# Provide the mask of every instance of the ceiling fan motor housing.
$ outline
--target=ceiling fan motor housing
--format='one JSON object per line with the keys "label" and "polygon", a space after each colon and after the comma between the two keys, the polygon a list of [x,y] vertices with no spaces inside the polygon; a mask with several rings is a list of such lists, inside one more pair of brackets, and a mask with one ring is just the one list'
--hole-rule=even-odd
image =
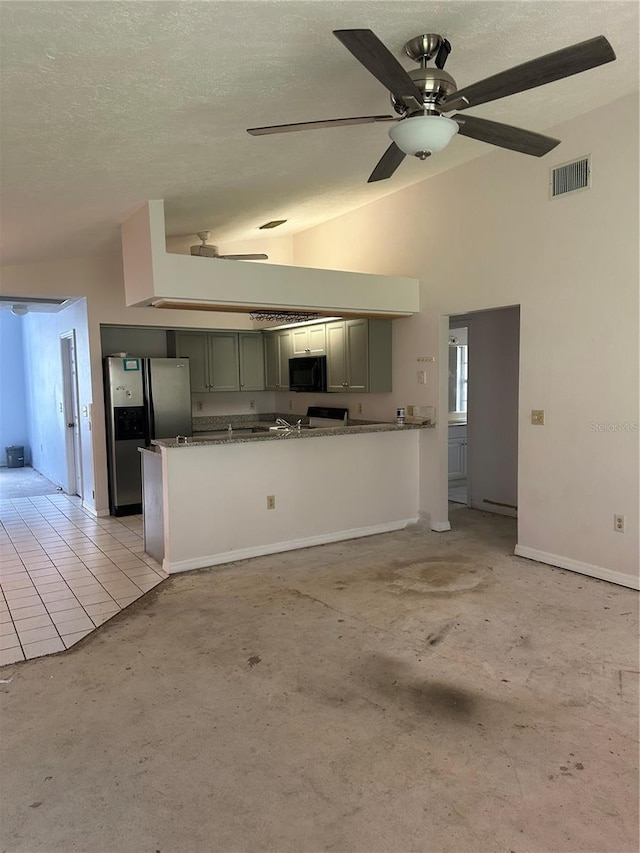
{"label": "ceiling fan motor housing", "polygon": [[439,114],[440,110],[438,105],[445,97],[449,97],[457,91],[457,85],[453,77],[446,71],[436,68],[419,68],[408,71],[409,75],[422,94],[423,104],[412,103],[408,105],[391,94],[391,102],[395,111],[399,114],[405,114],[409,115],[426,113]]}

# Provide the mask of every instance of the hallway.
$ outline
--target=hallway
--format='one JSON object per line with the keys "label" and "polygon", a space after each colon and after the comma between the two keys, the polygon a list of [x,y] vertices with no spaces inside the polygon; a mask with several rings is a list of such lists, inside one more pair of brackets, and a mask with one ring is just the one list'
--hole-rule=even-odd
{"label": "hallway", "polygon": [[0,665],[42,656],[67,649],[162,581],[165,576],[158,564],[143,552],[141,516],[96,518],[81,507],[81,499],[56,492],[51,494],[0,500]]}

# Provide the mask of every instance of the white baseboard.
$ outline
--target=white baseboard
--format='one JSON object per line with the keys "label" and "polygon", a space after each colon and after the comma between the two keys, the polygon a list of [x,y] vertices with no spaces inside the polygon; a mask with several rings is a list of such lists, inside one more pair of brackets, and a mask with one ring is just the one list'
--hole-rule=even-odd
{"label": "white baseboard", "polygon": [[273,554],[341,541],[369,536],[401,529],[417,522],[418,518],[409,518],[404,520],[323,534],[302,539],[273,543],[200,557],[176,562],[163,561],[163,569],[170,574],[193,570]]}
{"label": "white baseboard", "polygon": [[451,530],[451,525],[449,521],[443,522],[434,522],[436,521],[430,523],[430,529],[435,532],[445,532]]}
{"label": "white baseboard", "polygon": [[516,545],[514,553],[518,556],[592,577],[636,590],[640,589],[640,579],[626,574],[601,567],[519,545]]}

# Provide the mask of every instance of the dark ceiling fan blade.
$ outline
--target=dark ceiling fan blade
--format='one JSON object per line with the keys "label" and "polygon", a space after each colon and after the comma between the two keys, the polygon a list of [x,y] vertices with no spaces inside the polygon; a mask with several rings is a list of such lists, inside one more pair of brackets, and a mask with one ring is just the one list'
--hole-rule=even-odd
{"label": "dark ceiling fan blade", "polygon": [[367,29],[333,30],[334,34],[353,55],[374,76],[402,103],[405,97],[414,97],[419,104],[423,104],[423,95],[406,71],[374,33]]}
{"label": "dark ceiling fan blade", "polygon": [[612,61],[616,59],[616,55],[607,39],[602,35],[527,62],[492,76],[460,90],[450,96],[446,103],[439,107],[444,111],[452,109],[460,110],[504,97],[562,79]]}
{"label": "dark ceiling fan blade", "polygon": [[447,39],[443,39],[437,54],[435,58],[435,64],[438,69],[444,69],[446,62],[451,51],[451,44]]}
{"label": "dark ceiling fan blade", "polygon": [[379,161],[368,179],[367,183],[383,180],[391,177],[402,162],[406,155],[393,141]]}
{"label": "dark ceiling fan blade", "polygon": [[384,116],[371,116],[344,118],[305,122],[272,126],[253,128],[246,130],[251,135],[257,136],[273,134],[340,126],[363,124],[387,121],[398,121],[397,117],[386,115]]}
{"label": "dark ceiling fan blade", "polygon": [[453,120],[459,124],[459,134],[504,148],[539,157],[549,152],[559,144],[560,140],[516,127],[472,116],[462,116],[454,115]]}

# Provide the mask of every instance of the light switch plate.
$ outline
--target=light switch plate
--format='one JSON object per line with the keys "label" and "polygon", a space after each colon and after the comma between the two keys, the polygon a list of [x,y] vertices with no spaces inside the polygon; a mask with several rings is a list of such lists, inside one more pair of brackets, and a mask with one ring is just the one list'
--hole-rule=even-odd
{"label": "light switch plate", "polygon": [[531,423],[534,425],[545,425],[545,410],[531,410]]}

